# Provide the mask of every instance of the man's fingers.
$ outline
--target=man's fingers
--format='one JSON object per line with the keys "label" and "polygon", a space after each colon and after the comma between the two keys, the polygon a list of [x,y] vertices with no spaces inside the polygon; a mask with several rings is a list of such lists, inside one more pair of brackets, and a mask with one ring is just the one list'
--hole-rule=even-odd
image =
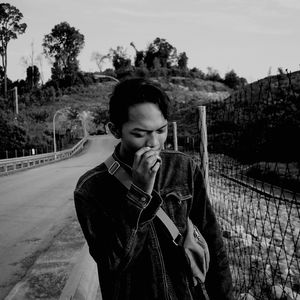
{"label": "man's fingers", "polygon": [[153,160],[156,160],[159,153],[159,151],[153,150],[149,147],[144,147],[140,149],[135,153],[135,166],[141,165],[140,164],[141,162],[145,163],[151,166],[152,166],[153,162]]}
{"label": "man's fingers", "polygon": [[134,160],[134,164],[137,166],[140,162],[142,155],[146,152],[150,150],[150,147],[143,147],[139,149],[135,154]]}
{"label": "man's fingers", "polygon": [[145,152],[150,150],[152,148],[148,147],[143,147],[139,149],[135,154],[136,156],[140,156],[145,153]]}
{"label": "man's fingers", "polygon": [[151,168],[152,169],[150,169],[152,173],[156,173],[159,169],[161,164],[161,160],[158,159],[155,163]]}
{"label": "man's fingers", "polygon": [[150,169],[152,170],[157,164],[160,165],[161,163],[161,157],[157,155],[156,154],[153,158],[152,163],[152,165]]}
{"label": "man's fingers", "polygon": [[154,156],[154,157],[158,157],[159,152],[158,151],[150,150],[148,151],[147,151],[142,155],[142,159],[146,160],[151,157]]}

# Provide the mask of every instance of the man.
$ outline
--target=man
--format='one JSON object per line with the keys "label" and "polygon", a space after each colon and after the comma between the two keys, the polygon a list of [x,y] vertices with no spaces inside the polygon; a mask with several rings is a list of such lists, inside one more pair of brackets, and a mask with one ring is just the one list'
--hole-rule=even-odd
{"label": "man", "polygon": [[[180,300],[207,299],[206,290],[211,300],[218,299],[223,300],[232,299],[232,287],[228,261],[217,222],[207,195],[201,171],[191,158],[180,152],[163,150],[167,136],[170,101],[166,93],[159,87],[153,83],[140,78],[131,78],[123,81],[116,86],[110,100],[109,109],[111,122],[109,126],[112,133],[120,142],[116,147],[112,156],[126,172],[131,183],[128,189],[116,178],[104,163],[87,172],[79,179],[74,193],[74,197],[77,214],[91,254],[97,264],[101,291],[104,300],[112,299],[149,300],[176,299]],[[194,286],[188,259],[183,246],[187,230],[188,216],[199,229],[208,244],[210,255],[210,264],[205,283],[206,291],[201,284]],[[167,213],[178,229],[182,237],[173,243],[164,225],[156,215],[160,206]]]}

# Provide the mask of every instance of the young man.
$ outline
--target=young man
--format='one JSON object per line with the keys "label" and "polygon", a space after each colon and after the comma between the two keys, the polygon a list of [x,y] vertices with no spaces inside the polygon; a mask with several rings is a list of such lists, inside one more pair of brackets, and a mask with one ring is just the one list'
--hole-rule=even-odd
{"label": "young man", "polygon": [[[119,141],[112,156],[126,172],[131,183],[127,189],[103,163],[86,173],[79,179],[74,194],[77,215],[89,247],[90,253],[97,264],[101,291],[104,300],[117,299],[140,300],[149,299],[170,300],[176,299],[181,300],[208,299],[201,284],[194,286],[188,259],[183,247],[184,238],[187,232],[188,216],[199,229],[208,244],[210,255],[210,263],[205,282],[206,290],[210,300],[221,300],[232,299],[232,287],[230,270],[219,227],[208,198],[201,171],[191,158],[180,152],[163,150],[167,135],[170,100],[167,95],[161,88],[149,81],[138,78],[125,80],[117,85],[110,99],[110,130]],[[168,231],[156,214],[160,207],[164,210],[179,230],[181,237],[173,243]]]}

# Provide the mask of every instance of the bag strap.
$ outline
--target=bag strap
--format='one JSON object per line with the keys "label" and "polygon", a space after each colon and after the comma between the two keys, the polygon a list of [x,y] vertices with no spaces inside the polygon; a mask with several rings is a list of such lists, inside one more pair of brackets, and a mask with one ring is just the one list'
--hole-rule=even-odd
{"label": "bag strap", "polygon": [[[108,169],[109,174],[116,177],[127,189],[130,189],[132,182],[131,178],[130,176],[120,164],[120,163],[116,161],[113,157],[114,156],[109,156],[105,162],[104,162]],[[168,230],[172,238],[174,244],[178,246],[177,241],[178,239],[181,235],[177,227],[174,223],[161,207],[157,211],[156,215],[162,222]]]}

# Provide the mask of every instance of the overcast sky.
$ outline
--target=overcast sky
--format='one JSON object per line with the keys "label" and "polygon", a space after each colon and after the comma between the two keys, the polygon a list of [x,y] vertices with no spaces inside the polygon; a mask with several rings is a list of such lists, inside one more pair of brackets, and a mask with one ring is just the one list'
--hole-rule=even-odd
{"label": "overcast sky", "polygon": [[[81,71],[97,71],[96,63],[91,60],[91,53],[96,51],[105,55],[110,48],[115,48],[119,45],[125,47],[129,55],[133,58],[134,52],[129,42],[134,42],[138,50],[145,50],[148,44],[157,37],[164,38],[180,52],[185,51],[189,59],[188,68],[196,67],[207,73],[207,67],[215,68],[222,77],[227,72],[233,69],[240,77],[244,77],[250,82],[265,77],[270,73],[276,75],[278,67],[295,71],[300,69],[300,0],[158,0],[8,0],[10,4],[16,6],[24,16],[23,20],[28,26],[25,34],[19,36],[17,40],[12,40],[8,46],[8,77],[12,80],[25,79],[25,68],[21,61],[22,57],[29,58],[31,54],[31,46],[33,42],[35,57],[42,52],[42,41],[44,36],[49,33],[56,24],[65,21],[80,31],[85,37],[85,45],[79,57]],[[50,67],[48,62],[44,59],[42,72],[46,81],[50,75]]]}

